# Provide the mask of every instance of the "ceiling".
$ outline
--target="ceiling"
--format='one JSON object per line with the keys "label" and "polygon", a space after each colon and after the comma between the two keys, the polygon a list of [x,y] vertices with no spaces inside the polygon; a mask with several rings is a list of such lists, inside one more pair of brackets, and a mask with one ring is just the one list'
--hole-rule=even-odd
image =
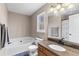
{"label": "ceiling", "polygon": [[[30,16],[31,15],[44,5],[47,3],[8,3],[6,4],[7,6],[9,11],[14,12],[21,14]],[[74,7],[70,9],[66,10],[64,12],[58,13],[64,15],[69,15],[77,13],[79,13],[79,3],[73,3],[74,5]],[[52,13],[48,14],[50,15],[54,14]],[[54,3],[53,5],[55,5]]]}
{"label": "ceiling", "polygon": [[7,4],[8,11],[15,12],[21,14],[30,16],[31,15],[44,5],[46,4],[44,3],[7,3],[6,6]]}

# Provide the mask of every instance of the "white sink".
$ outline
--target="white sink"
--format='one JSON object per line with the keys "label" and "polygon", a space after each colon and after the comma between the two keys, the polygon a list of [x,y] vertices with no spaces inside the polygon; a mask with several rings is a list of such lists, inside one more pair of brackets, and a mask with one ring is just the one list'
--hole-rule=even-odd
{"label": "white sink", "polygon": [[52,49],[53,49],[57,51],[66,51],[66,49],[58,45],[50,44],[51,45],[47,45]]}

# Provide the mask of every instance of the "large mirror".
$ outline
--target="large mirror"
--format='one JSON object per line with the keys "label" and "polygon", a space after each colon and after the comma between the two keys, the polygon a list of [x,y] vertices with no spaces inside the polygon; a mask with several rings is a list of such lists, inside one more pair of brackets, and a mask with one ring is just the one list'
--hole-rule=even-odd
{"label": "large mirror", "polygon": [[[73,5],[74,7],[70,8],[70,9],[66,9],[65,8],[62,10],[62,12],[59,12],[59,10],[57,11],[56,10],[50,9],[51,11],[54,11],[50,13],[48,13],[48,36],[49,38],[58,38],[58,39],[64,38],[64,40],[69,41],[69,42],[78,43],[79,44],[79,28],[78,27],[79,26],[79,7],[78,6],[79,6],[79,4],[77,3],[76,4],[73,3]],[[62,7],[60,9],[62,9]],[[58,6],[57,4],[56,4]],[[54,7],[54,8],[56,8]],[[54,13],[55,12],[55,13]]]}

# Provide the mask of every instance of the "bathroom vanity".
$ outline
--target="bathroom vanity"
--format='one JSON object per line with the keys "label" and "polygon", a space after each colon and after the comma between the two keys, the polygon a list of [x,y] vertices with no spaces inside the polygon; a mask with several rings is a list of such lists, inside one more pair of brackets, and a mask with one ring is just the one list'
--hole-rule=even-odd
{"label": "bathroom vanity", "polygon": [[[58,42],[48,40],[44,40],[46,41],[39,42],[38,47],[38,56],[79,56],[79,49],[74,48],[64,45],[56,43]],[[62,47],[65,48],[65,51],[58,51],[49,47],[48,45],[51,45],[49,44],[57,45]]]}
{"label": "bathroom vanity", "polygon": [[[48,21],[46,18],[46,21],[44,16],[46,15],[43,13],[41,15],[40,13],[37,17],[37,34],[39,32],[40,33],[44,33],[45,34],[44,38],[45,37],[44,41],[38,43],[38,55],[41,56],[79,56],[79,30],[78,26],[79,22],[79,14],[75,14],[65,15],[64,14],[60,15],[58,13],[58,15],[50,13],[48,13],[48,17],[47,15]],[[58,41],[62,43],[63,42],[59,41],[61,39],[62,41],[62,37],[64,42],[65,40],[65,44],[63,45],[64,44],[60,44],[57,42]],[[53,41],[47,40],[47,36],[48,37],[48,40],[51,36],[53,40],[54,39],[55,41]],[[77,48],[75,48],[71,47],[73,46]],[[56,38],[55,40],[54,38]],[[56,40],[57,39],[58,40],[56,41]],[[51,44],[51,48],[50,46]]]}

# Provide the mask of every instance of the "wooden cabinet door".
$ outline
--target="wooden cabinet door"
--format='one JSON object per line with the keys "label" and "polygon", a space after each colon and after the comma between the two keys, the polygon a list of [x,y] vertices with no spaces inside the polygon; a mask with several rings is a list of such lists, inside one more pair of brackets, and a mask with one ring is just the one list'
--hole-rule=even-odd
{"label": "wooden cabinet door", "polygon": [[38,56],[47,56],[45,54],[40,51],[38,51]]}
{"label": "wooden cabinet door", "polygon": [[40,45],[38,45],[38,56],[55,56],[57,55],[53,53],[44,47]]}

